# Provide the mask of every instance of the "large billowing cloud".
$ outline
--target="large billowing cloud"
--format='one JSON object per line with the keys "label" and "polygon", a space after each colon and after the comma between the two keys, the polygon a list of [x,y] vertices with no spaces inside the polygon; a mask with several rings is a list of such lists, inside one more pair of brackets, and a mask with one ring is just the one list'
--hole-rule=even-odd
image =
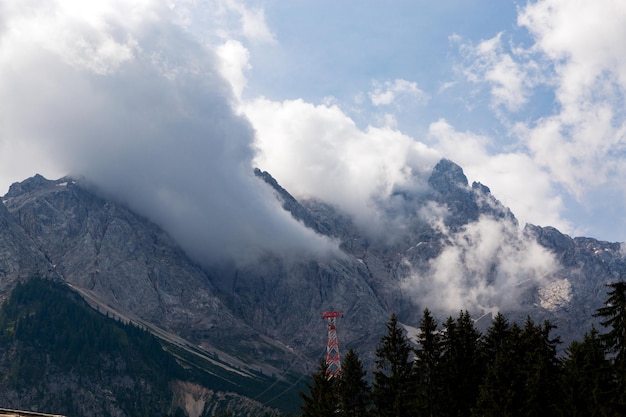
{"label": "large billowing cloud", "polygon": [[434,218],[433,223],[443,235],[443,249],[441,254],[430,261],[429,269],[425,273],[413,272],[404,279],[403,287],[411,297],[422,305],[448,313],[464,309],[476,312],[492,312],[502,310],[514,310],[522,306],[522,298],[528,289],[538,287],[544,289],[541,293],[546,293],[555,281],[559,266],[553,254],[526,235],[512,222],[481,216],[478,221],[468,224],[454,233]]}
{"label": "large billowing cloud", "polygon": [[529,30],[534,39],[533,51],[541,58],[551,62],[558,111],[523,129],[522,135],[535,159],[578,196],[590,188],[608,182],[623,189],[623,177],[626,172],[624,153],[626,146],[626,104],[626,45],[619,40],[626,38],[626,3],[607,0],[594,2],[545,0],[527,5],[521,12],[518,23]]}
{"label": "large billowing cloud", "polygon": [[[94,4],[81,2],[55,2],[29,0],[18,2],[2,2],[0,15],[3,23],[0,35],[0,101],[4,103],[0,124],[1,166],[21,164],[38,171],[49,167],[52,174],[80,175],[163,226],[201,263],[228,257],[239,261],[253,259],[267,251],[280,253],[305,252],[317,254],[333,250],[335,244],[311,233],[282,210],[270,190],[253,175],[253,130],[247,120],[232,111],[232,90],[219,73],[222,63],[212,49],[193,38],[181,23],[181,11],[157,1],[111,1]],[[262,30],[252,15],[244,20],[246,30]],[[236,12],[246,17],[245,9],[236,8]]]}
{"label": "large billowing cloud", "polygon": [[418,192],[425,189],[432,168],[441,157],[438,152],[390,127],[368,127],[362,131],[339,107],[331,105],[315,105],[299,100],[276,102],[265,99],[258,99],[244,104],[242,108],[257,130],[257,163],[274,174],[284,186],[298,196],[317,198],[336,205],[354,216],[360,224],[372,226],[384,220],[380,218],[380,207],[375,203],[387,198],[396,187],[409,187]]}
{"label": "large billowing cloud", "polygon": [[[625,151],[626,145],[626,47],[620,40],[626,36],[626,3],[609,0],[588,1],[539,0],[520,8],[517,24],[531,36],[528,42],[518,42],[512,35],[501,33],[475,44],[453,37],[459,44],[463,59],[461,71],[467,79],[476,85],[488,85],[491,106],[508,131],[504,140],[517,155],[534,165],[527,177],[532,180],[541,177],[550,188],[564,190],[562,194],[591,210],[598,203],[590,196],[601,188],[607,205],[624,206],[626,189],[621,179],[626,173]],[[494,190],[499,192],[497,177],[490,177],[489,183],[495,183]],[[546,201],[548,207],[556,209],[554,197]],[[564,206],[555,211],[545,209],[545,213],[563,213]],[[569,226],[564,229],[569,232],[586,232]],[[510,203],[516,213],[525,211]],[[501,159],[502,154],[496,154],[494,159]]]}
{"label": "large billowing cloud", "polygon": [[[251,259],[266,251],[319,253],[334,249],[334,244],[309,232],[280,209],[270,191],[251,174],[254,164],[272,173],[285,188],[299,197],[316,197],[339,206],[365,226],[386,226],[379,203],[398,188],[422,191],[432,167],[442,155],[462,165],[469,178],[489,185],[495,196],[511,207],[521,222],[548,224],[569,232],[577,229],[561,217],[566,205],[558,193],[564,189],[578,199],[596,185],[623,187],[625,136],[626,46],[618,41],[626,36],[626,6],[614,1],[539,0],[520,8],[518,24],[532,36],[529,42],[517,44],[505,31],[475,43],[450,34],[460,53],[460,75],[473,86],[487,86],[489,109],[501,130],[465,131],[456,128],[451,113],[420,120],[423,137],[412,137],[398,128],[399,107],[408,102],[438,109],[444,95],[453,93],[462,80],[441,80],[445,88],[431,92],[423,83],[395,73],[387,79],[370,80],[354,102],[348,104],[330,96],[318,104],[295,98],[247,97],[248,78],[260,43],[276,48],[280,41],[266,24],[264,10],[233,0],[159,2],[155,0],[65,1],[24,0],[0,3],[0,99],[4,104],[0,117],[0,186],[39,172],[48,176],[81,175],[164,226],[197,260],[212,260],[226,256]],[[451,295],[441,305],[462,302],[487,307],[507,301],[499,295],[516,286],[516,276],[549,275],[554,263],[515,230],[482,220],[456,235],[445,234],[453,244],[431,266],[432,286]],[[474,293],[460,277],[479,277],[496,261],[499,274],[493,282],[477,281]],[[543,114],[526,111],[546,97],[537,98],[539,89],[552,91],[555,103]],[[479,93],[457,98],[469,104],[468,119],[480,104]],[[406,287],[423,290],[418,281],[409,280]],[[475,250],[462,245],[472,240]]]}

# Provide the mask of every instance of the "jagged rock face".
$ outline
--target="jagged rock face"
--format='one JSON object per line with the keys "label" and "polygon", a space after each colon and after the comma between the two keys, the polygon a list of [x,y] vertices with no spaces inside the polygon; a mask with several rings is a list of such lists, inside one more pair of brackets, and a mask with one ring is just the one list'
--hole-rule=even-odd
{"label": "jagged rock face", "polygon": [[537,238],[539,243],[553,252],[559,261],[562,268],[560,272],[562,279],[568,281],[570,297],[569,302],[552,311],[541,311],[542,315],[554,321],[558,327],[558,333],[563,335],[566,341],[581,337],[581,332],[590,330],[592,323],[598,327],[598,321],[593,316],[598,308],[602,307],[606,299],[607,285],[614,282],[623,281],[626,277],[626,251],[621,243],[602,242],[595,239],[582,237],[572,238],[561,233],[553,227],[542,227],[527,225],[526,230]]}
{"label": "jagged rock face", "polygon": [[[347,214],[324,202],[315,200],[297,201],[268,174],[257,170],[256,175],[272,188],[285,209],[309,228],[339,241],[343,255],[319,259],[284,259],[278,256],[268,256],[258,264],[239,267],[227,263],[201,268],[190,260],[160,228],[118,204],[69,179],[50,181],[38,176],[12,186],[0,207],[0,292],[20,276],[47,271],[98,297],[104,304],[164,328],[208,349],[215,345],[249,361],[270,362],[279,367],[305,370],[314,365],[326,347],[325,325],[319,314],[324,310],[342,310],[347,314],[338,324],[341,348],[355,347],[368,363],[392,311],[403,321],[416,326],[425,305],[412,298],[400,284],[410,272],[425,275],[431,272],[432,263],[451,243],[450,236],[485,218],[517,229],[517,222],[512,213],[492,196],[488,187],[475,182],[470,187],[461,167],[444,159],[435,168],[429,180],[430,190],[417,194],[401,191],[394,193],[394,210],[401,207],[393,221],[406,221],[393,239],[382,241],[355,225]],[[554,254],[561,266],[554,288],[534,288],[525,305],[530,309],[518,314],[558,320],[559,333],[568,332],[567,341],[579,336],[593,320],[591,316],[604,300],[605,284],[623,277],[626,267],[620,245],[562,235],[556,229],[527,226],[526,233]],[[435,205],[445,213],[444,230],[431,224],[420,215],[420,210]]]}
{"label": "jagged rock face", "polygon": [[491,195],[489,188],[477,182],[473,183],[470,190],[467,179],[460,166],[443,158],[434,168],[428,182],[435,192],[431,199],[448,207],[450,214],[446,220],[446,224],[456,228],[478,220],[480,215],[488,215],[517,223],[512,213]]}
{"label": "jagged rock face", "polygon": [[[416,324],[425,305],[418,303],[405,292],[401,282],[411,273],[427,274],[432,260],[441,254],[446,236],[418,215],[420,209],[434,202],[447,211],[446,223],[452,230],[477,220],[480,215],[517,224],[513,215],[492,196],[488,188],[476,183],[470,188],[460,166],[443,159],[435,168],[429,182],[432,188],[429,192],[418,194],[400,190],[393,194],[394,205],[381,207],[392,223],[403,220],[403,227],[390,239],[380,239],[355,225],[347,214],[343,213],[337,208],[318,200],[297,201],[273,179],[269,173],[257,171],[256,174],[274,189],[284,208],[296,218],[318,232],[338,239],[347,258],[324,263],[302,263],[287,273],[285,263],[265,263],[261,268],[269,271],[264,276],[248,271],[237,271],[237,277],[246,277],[233,292],[235,310],[245,311],[256,302],[242,295],[250,291],[255,300],[271,300],[279,293],[278,304],[287,305],[287,311],[298,311],[302,314],[291,314],[283,326],[315,330],[310,322],[316,310],[330,304],[349,312],[350,321],[345,323],[342,332],[348,342],[358,340],[361,344],[359,351],[372,351],[384,330],[381,325],[394,311],[404,320]],[[272,285],[258,285],[273,275]],[[295,294],[292,288],[301,288],[304,292]],[[375,329],[377,335],[373,336],[366,329]],[[358,294],[357,302],[353,302],[353,294]],[[301,304],[303,300],[307,303],[305,307]],[[294,279],[301,283],[294,285]],[[366,338],[370,343],[363,343]]]}
{"label": "jagged rock face", "polygon": [[434,168],[428,182],[434,190],[442,194],[447,195],[454,193],[460,188],[466,187],[468,183],[467,177],[465,176],[461,167],[451,161],[443,158]]}
{"label": "jagged rock face", "polygon": [[343,347],[375,346],[384,330],[382,318],[388,313],[368,283],[369,277],[368,271],[360,262],[349,259],[336,259],[330,262],[308,261],[283,262],[280,258],[268,258],[261,264],[231,271],[233,285],[228,297],[227,305],[247,322],[270,337],[285,344],[311,359],[311,363],[323,355],[326,345],[326,324],[321,318],[321,312],[338,310],[348,312],[338,325],[341,330],[341,342]]}
{"label": "jagged rock face", "polygon": [[0,202],[0,299],[6,297],[8,291],[10,291],[18,280],[28,278],[34,275],[38,275],[55,279],[56,275],[51,264],[45,256],[29,238],[25,235],[23,231],[13,220],[10,214],[4,204]]}
{"label": "jagged rock face", "polygon": [[[315,200],[298,201],[289,196],[283,207],[296,217],[304,221],[316,230],[340,239],[342,249],[360,264],[356,269],[373,292],[384,311],[384,320],[392,312],[397,312],[403,321],[416,325],[423,307],[405,294],[400,284],[403,277],[412,272],[427,275],[432,261],[440,255],[449,238],[418,217],[407,217],[406,234],[390,244],[377,242],[352,223],[348,215],[323,202]],[[537,320],[549,319],[558,325],[558,334],[566,342],[579,338],[595,321],[593,314],[604,302],[607,283],[622,279],[626,271],[625,253],[620,244],[603,242],[586,238],[571,238],[550,227],[544,228],[527,225],[524,235],[529,236],[554,255],[559,265],[558,271],[547,286],[539,288],[531,286],[520,303],[526,309],[503,311],[513,318],[523,321],[528,314]],[[394,197],[404,199],[414,212],[426,205],[434,202],[447,210],[446,225],[451,233],[461,231],[469,225],[485,218],[504,223],[509,223],[513,229],[519,226],[513,214],[492,195],[488,187],[476,182],[470,187],[461,168],[449,160],[442,160],[435,167],[429,181],[431,192],[418,196],[398,192]],[[263,172],[263,178],[272,186],[276,184],[269,174]],[[281,188],[276,191],[283,196],[286,191]]]}
{"label": "jagged rock face", "polygon": [[40,252],[44,254],[58,275],[67,282],[93,295],[103,304],[111,306],[123,316],[143,321],[173,332],[195,343],[216,346],[227,343],[230,338],[221,336],[235,329],[240,338],[258,338],[250,328],[235,318],[216,295],[208,274],[190,261],[169,236],[160,228],[114,202],[101,198],[67,178],[51,182],[38,176],[11,187],[4,200],[15,221],[23,231],[18,243],[27,236]]}

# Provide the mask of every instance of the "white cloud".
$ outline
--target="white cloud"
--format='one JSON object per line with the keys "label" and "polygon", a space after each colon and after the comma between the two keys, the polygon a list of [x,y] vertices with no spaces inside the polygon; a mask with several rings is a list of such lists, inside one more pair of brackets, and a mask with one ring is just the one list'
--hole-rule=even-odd
{"label": "white cloud", "polygon": [[433,224],[445,235],[442,239],[443,251],[438,257],[430,261],[429,268],[425,273],[414,272],[405,278],[402,285],[409,295],[421,305],[448,313],[466,309],[475,312],[481,312],[497,310],[512,310],[520,308],[520,296],[532,286],[548,286],[554,279],[554,274],[558,272],[559,266],[553,255],[535,241],[526,237],[513,223],[482,217],[478,221],[469,224],[457,232],[452,232],[439,222]]}
{"label": "white cloud", "polygon": [[[444,141],[437,148],[462,165],[469,175],[479,175],[514,212],[519,218],[540,219],[545,224],[551,224],[571,234],[575,226],[558,219],[558,213],[564,211],[563,202],[555,193],[564,191],[583,205],[588,192],[597,187],[610,187],[626,191],[621,179],[626,172],[626,45],[618,40],[626,37],[626,4],[610,0],[589,1],[538,0],[519,8],[518,25],[531,33],[530,42],[516,46],[512,38],[507,46],[502,40],[507,36],[503,32],[489,39],[473,44],[456,35],[450,37],[451,41],[458,44],[464,61],[461,70],[465,78],[475,85],[488,87],[493,110],[508,130],[503,138],[481,144],[476,142],[469,152],[484,165],[476,169],[470,159]],[[494,175],[503,167],[520,170],[515,176]],[[514,141],[514,145],[506,149],[501,144]],[[523,203],[515,203],[508,195]]]}
{"label": "white cloud", "polygon": [[408,81],[403,79],[397,79],[392,82],[390,81],[383,82],[385,83],[374,82],[374,89],[369,94],[370,100],[374,106],[387,106],[392,104],[400,97],[410,97],[421,102],[427,100],[427,96],[423,91],[418,88],[417,83]]}
{"label": "white cloud", "polygon": [[272,173],[283,186],[297,196],[316,197],[337,205],[353,215],[363,224],[371,223],[378,214],[372,200],[388,196],[395,186],[408,186],[420,178],[423,185],[440,156],[437,152],[390,127],[359,129],[352,120],[336,106],[315,105],[299,100],[276,102],[265,99],[257,99],[243,105],[243,112],[251,121],[257,132],[257,155],[255,162],[259,167]]}
{"label": "white cloud", "polygon": [[491,102],[494,107],[504,106],[509,111],[517,111],[528,101],[529,89],[532,83],[532,79],[529,73],[529,69],[534,68],[534,63],[528,62],[524,68],[511,54],[505,52],[502,43],[502,32],[490,39],[484,40],[475,45],[468,43],[462,43],[462,39],[457,35],[450,38],[454,42],[460,43],[460,48],[465,61],[462,71],[466,78],[474,83],[485,83],[490,85]]}
{"label": "white cloud", "polygon": [[242,29],[245,36],[252,41],[259,41],[271,43],[275,43],[275,38],[273,34],[269,29],[265,21],[264,10],[260,8],[256,9],[249,9],[241,6],[241,5],[236,8],[241,14]]}
{"label": "white cloud", "polygon": [[622,188],[621,179],[626,173],[626,164],[623,157],[626,150],[626,45],[619,40],[626,38],[626,3],[607,0],[593,2],[545,0],[529,4],[521,10],[517,23],[529,30],[534,38],[533,52],[551,63],[557,101],[559,105],[558,111],[533,123],[520,126],[520,134],[537,162],[546,168],[579,199],[583,198],[585,191],[592,187],[608,183]]}
{"label": "white cloud", "polygon": [[[218,70],[237,75],[236,71],[223,67],[214,52],[177,23],[181,19],[158,1],[114,1],[101,8],[73,7],[49,2],[40,10],[41,1],[25,1],[14,7],[0,4],[5,30],[0,33],[0,101],[10,104],[1,113],[0,148],[0,166],[13,166],[18,163],[31,168],[31,175],[50,165],[55,171],[85,177],[100,188],[164,227],[188,253],[201,263],[225,258],[248,262],[269,251],[281,254],[325,254],[336,250],[336,244],[311,232],[282,210],[270,190],[252,174],[253,131],[247,120],[235,114],[231,107],[232,89],[220,75]],[[237,44],[227,44],[234,53],[222,56],[241,58],[242,50]]]}
{"label": "white cloud", "polygon": [[[275,35],[271,31],[266,21],[261,1],[239,0],[172,0],[167,3],[170,13],[169,20],[212,47],[216,47],[230,40],[237,40],[243,43],[270,44],[276,43]],[[144,0],[145,3],[153,3],[155,0]],[[140,0],[133,0],[134,3]]]}
{"label": "white cloud", "polygon": [[559,100],[565,105],[589,93],[588,89],[592,87],[606,75],[614,76],[616,81],[622,86],[626,84],[626,45],[618,40],[626,38],[626,6],[623,2],[611,0],[600,0],[592,2],[580,1],[544,0],[529,4],[521,10],[518,20],[519,25],[527,28],[535,38],[534,48],[555,63],[556,70],[559,75]]}
{"label": "white cloud", "polygon": [[249,52],[238,40],[228,40],[217,48],[217,54],[220,59],[219,68],[221,75],[231,84],[235,98],[241,100],[243,92],[247,84],[245,71],[252,69],[249,63]]}
{"label": "white cloud", "polygon": [[3,62],[18,65],[25,48],[32,44],[38,44],[43,50],[56,55],[67,64],[79,69],[84,68],[103,75],[113,71],[126,61],[133,59],[137,45],[135,40],[125,32],[113,31],[109,29],[122,23],[136,18],[137,14],[146,11],[141,7],[130,7],[122,1],[103,2],[93,7],[70,1],[57,3],[55,11],[52,5],[45,5],[36,0],[27,0],[23,2],[3,4],[3,15],[12,17],[7,22],[2,37],[3,41],[0,56]]}

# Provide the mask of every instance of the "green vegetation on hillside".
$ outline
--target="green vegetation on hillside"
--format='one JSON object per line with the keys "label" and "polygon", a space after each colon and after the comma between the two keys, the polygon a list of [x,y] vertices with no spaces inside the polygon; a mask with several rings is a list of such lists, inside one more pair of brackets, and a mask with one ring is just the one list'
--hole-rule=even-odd
{"label": "green vegetation on hillside", "polygon": [[[172,389],[172,381],[187,381],[214,391],[227,391],[257,399],[262,403],[287,411],[296,411],[301,404],[295,392],[305,386],[277,380],[254,372],[252,377],[240,375],[190,352],[184,348],[166,343],[141,328],[106,317],[88,306],[80,296],[65,285],[47,280],[35,278],[18,284],[9,297],[0,307],[0,403],[12,408],[37,409],[74,416],[103,416],[114,415],[143,416],[184,415],[182,409],[175,407]],[[211,413],[229,414],[229,403],[221,397]],[[267,412],[259,409],[259,416]]]}
{"label": "green vegetation on hillside", "polygon": [[80,375],[129,374],[148,381],[159,390],[166,390],[170,379],[182,377],[182,369],[170,354],[165,352],[157,339],[138,327],[105,318],[100,314],[88,307],[80,297],[63,286],[49,281],[33,279],[23,284],[18,284],[11,296],[0,308],[0,343],[18,342],[22,348],[18,353],[19,359],[28,354],[28,360],[18,361],[12,370],[17,384],[28,384],[34,376],[41,372],[40,364],[31,359],[41,357],[63,370],[74,372]]}
{"label": "green vegetation on hillside", "polygon": [[[113,400],[104,408],[123,410],[126,415],[158,415],[168,411],[171,404],[170,381],[183,375],[183,370],[169,354],[163,350],[157,339],[141,329],[106,318],[92,309],[76,294],[63,285],[40,279],[33,279],[18,285],[0,308],[0,366],[4,371],[0,389],[4,393],[13,391],[20,396],[27,396],[34,391],[42,399],[35,406],[71,415],[84,415],[94,402],[101,402],[99,390],[104,390]],[[51,383],[63,388],[58,393],[48,389]]]}

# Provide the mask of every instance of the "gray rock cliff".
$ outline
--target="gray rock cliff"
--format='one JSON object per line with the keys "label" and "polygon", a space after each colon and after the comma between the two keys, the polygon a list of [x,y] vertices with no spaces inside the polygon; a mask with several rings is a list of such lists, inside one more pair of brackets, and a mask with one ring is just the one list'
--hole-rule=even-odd
{"label": "gray rock cliff", "polygon": [[[381,239],[357,224],[340,209],[320,200],[297,200],[268,173],[257,170],[255,174],[273,189],[283,208],[315,232],[338,240],[342,253],[324,258],[288,259],[271,254],[255,265],[237,266],[227,262],[203,268],[191,261],[162,229],[116,202],[106,198],[84,183],[67,178],[53,181],[37,176],[12,186],[0,207],[0,291],[8,291],[15,280],[37,273],[60,277],[94,299],[98,305],[163,330],[211,353],[214,349],[231,356],[232,361],[278,373],[288,368],[308,372],[324,353],[326,342],[325,325],[319,313],[336,309],[345,312],[338,325],[341,349],[356,348],[368,364],[391,312],[397,312],[402,322],[416,327],[423,308],[430,307],[428,299],[418,298],[404,286],[407,276],[415,276],[427,283],[431,278],[439,256],[460,241],[470,249],[472,236],[467,232],[485,220],[508,230],[519,230],[515,217],[480,183],[469,184],[460,166],[444,159],[435,166],[425,191],[397,190],[391,197],[394,203],[382,202],[379,209],[395,228],[391,238]],[[507,243],[514,250],[529,240],[548,250],[559,264],[548,289],[528,283],[513,314],[555,320],[565,340],[579,338],[593,321],[592,314],[604,302],[606,283],[624,279],[626,263],[620,244],[566,236],[552,228],[529,225]],[[498,281],[498,260],[487,260],[485,283]],[[433,207],[444,214],[443,226],[431,223],[421,212]],[[533,277],[523,276],[520,281],[527,282]]]}

